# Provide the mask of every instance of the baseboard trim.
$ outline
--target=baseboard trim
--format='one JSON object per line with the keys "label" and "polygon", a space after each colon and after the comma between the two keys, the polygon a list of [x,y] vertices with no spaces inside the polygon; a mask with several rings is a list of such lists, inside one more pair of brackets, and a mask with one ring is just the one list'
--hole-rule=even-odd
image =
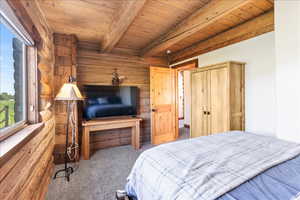
{"label": "baseboard trim", "polygon": [[185,129],[186,128],[190,128],[190,125],[186,124],[184,124]]}

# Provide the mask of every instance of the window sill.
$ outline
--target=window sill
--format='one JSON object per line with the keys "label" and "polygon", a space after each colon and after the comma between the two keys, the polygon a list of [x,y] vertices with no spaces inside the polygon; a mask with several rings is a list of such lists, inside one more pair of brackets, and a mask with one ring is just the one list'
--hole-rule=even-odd
{"label": "window sill", "polygon": [[16,133],[0,142],[0,166],[12,156],[23,146],[32,138],[44,127],[44,123],[39,123],[37,124],[29,125],[25,127],[21,130],[17,132]]}

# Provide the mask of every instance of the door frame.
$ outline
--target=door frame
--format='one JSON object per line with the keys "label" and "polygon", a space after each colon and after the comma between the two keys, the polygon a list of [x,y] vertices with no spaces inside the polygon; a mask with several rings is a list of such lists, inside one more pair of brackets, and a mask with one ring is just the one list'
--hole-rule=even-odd
{"label": "door frame", "polygon": [[179,125],[178,121],[179,115],[178,109],[179,105],[178,98],[179,98],[178,85],[178,72],[183,71],[191,70],[194,69],[198,68],[198,58],[182,63],[172,66],[173,69],[175,69],[175,86],[176,84],[175,93],[175,105],[176,105],[175,109],[176,109],[175,113],[176,117],[175,115],[177,121],[176,125],[176,129],[175,138],[178,139],[179,135]]}

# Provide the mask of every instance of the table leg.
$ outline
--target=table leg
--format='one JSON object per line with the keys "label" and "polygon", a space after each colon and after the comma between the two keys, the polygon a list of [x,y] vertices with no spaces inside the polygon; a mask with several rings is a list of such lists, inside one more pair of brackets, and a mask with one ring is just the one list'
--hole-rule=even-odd
{"label": "table leg", "polygon": [[132,132],[131,137],[131,144],[134,149],[136,149],[136,136],[135,138],[136,134],[136,127],[135,126],[130,129],[132,130],[131,134]]}
{"label": "table leg", "polygon": [[140,149],[140,122],[138,121],[136,122],[135,133],[135,149]]}
{"label": "table leg", "polygon": [[84,160],[89,160],[90,158],[90,133],[88,127],[84,127],[83,129],[82,142],[82,155]]}

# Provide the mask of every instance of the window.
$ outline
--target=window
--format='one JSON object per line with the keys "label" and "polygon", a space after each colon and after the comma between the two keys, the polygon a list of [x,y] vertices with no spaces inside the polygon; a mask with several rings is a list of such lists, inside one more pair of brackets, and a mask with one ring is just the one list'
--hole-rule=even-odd
{"label": "window", "polygon": [[26,46],[13,32],[8,29],[6,25],[0,22],[0,129],[12,126],[15,124],[26,121],[26,98],[25,100],[26,93],[26,79],[24,76],[26,73],[26,66],[24,56],[24,51],[26,51]]}
{"label": "window", "polygon": [[[28,98],[28,91],[31,89],[28,84],[32,82],[28,74],[28,63],[35,63],[29,60],[28,52],[32,57],[32,40],[28,36],[10,8],[2,1],[0,4],[0,141],[4,139],[24,126],[28,121],[28,101],[31,97]],[[30,104],[30,105],[32,109],[32,104]]]}

